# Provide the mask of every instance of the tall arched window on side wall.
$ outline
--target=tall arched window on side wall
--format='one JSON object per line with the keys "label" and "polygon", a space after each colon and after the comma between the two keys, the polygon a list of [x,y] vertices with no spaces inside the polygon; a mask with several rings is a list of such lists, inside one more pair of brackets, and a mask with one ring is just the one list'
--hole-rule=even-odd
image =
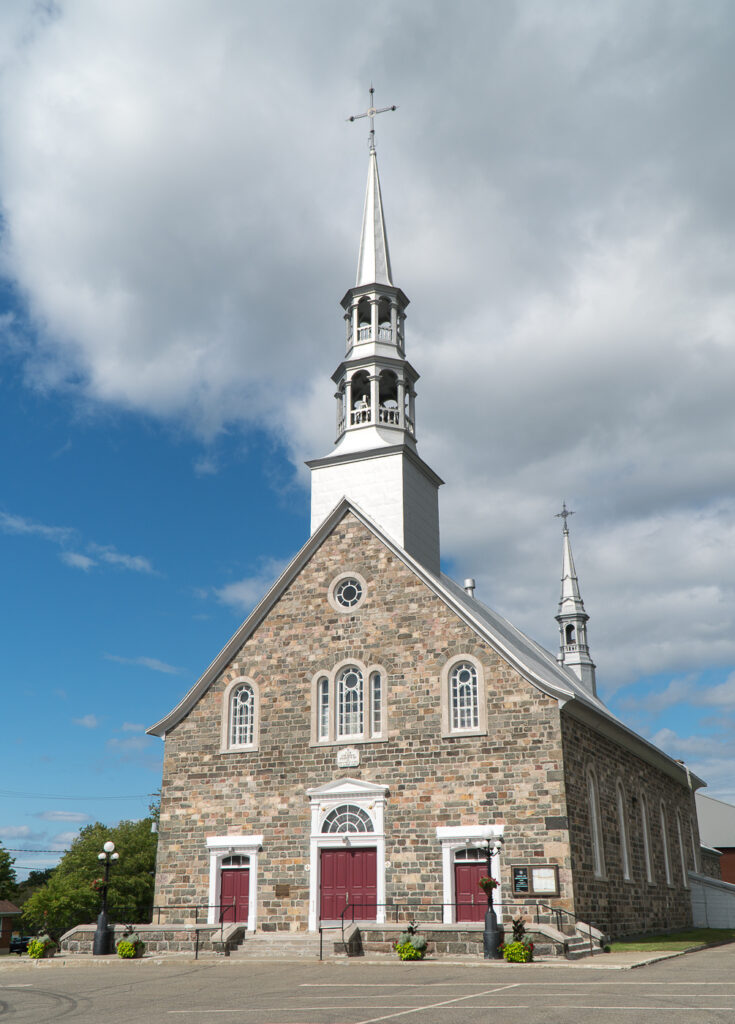
{"label": "tall arched window on side wall", "polygon": [[662,840],[662,848],[666,881],[668,886],[672,886],[672,878],[668,832],[668,824],[666,810],[663,801],[660,802],[660,824]]}
{"label": "tall arched window on side wall", "polygon": [[375,671],[370,674],[370,732],[372,737],[381,737],[383,732],[383,687],[382,676],[380,672]]}
{"label": "tall arched window on side wall", "polygon": [[354,664],[342,669],[337,678],[337,719],[338,725],[337,732],[338,738],[362,736],[364,731],[364,682],[362,673]]}
{"label": "tall arched window on side wall", "polygon": [[678,808],[676,814],[677,831],[682,877],[682,881],[684,888],[689,888],[688,872],[687,870],[685,849],[683,837],[681,817]]}
{"label": "tall arched window on side wall", "polygon": [[474,666],[470,662],[462,661],[453,667],[450,676],[451,725],[453,731],[459,732],[463,731],[476,730],[479,724],[479,698],[477,673]]}
{"label": "tall arched window on side wall", "polygon": [[319,679],[317,685],[318,716],[317,729],[317,733],[319,741],[324,741],[329,739],[330,712],[329,689],[329,679],[325,676]]}
{"label": "tall arched window on side wall", "polygon": [[626,809],[625,793],[622,782],[618,781],[616,788],[616,798],[619,828],[619,833],[621,852],[621,863],[623,878],[627,881],[631,881],[631,861]]}
{"label": "tall arched window on side wall", "polygon": [[693,864],[693,871],[701,873],[700,860],[699,862],[698,850],[695,836],[694,821],[691,816],[689,820],[690,826],[690,839],[692,848]]}
{"label": "tall arched window on side wall", "polygon": [[587,770],[587,797],[590,828],[590,836],[594,877],[602,878],[605,874],[605,866],[598,789],[596,777],[591,768]]}
{"label": "tall arched window on side wall", "polygon": [[644,793],[640,793],[640,802],[641,828],[643,846],[644,860],[646,875],[646,879],[649,884],[654,882],[653,865],[652,861],[650,827],[647,799]]}

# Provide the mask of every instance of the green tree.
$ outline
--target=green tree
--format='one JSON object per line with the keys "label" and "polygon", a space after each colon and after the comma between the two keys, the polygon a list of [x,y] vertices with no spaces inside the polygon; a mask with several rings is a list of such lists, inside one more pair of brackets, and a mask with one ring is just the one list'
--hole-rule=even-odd
{"label": "green tree", "polygon": [[30,871],[28,877],[17,884],[16,893],[15,897],[13,901],[17,906],[22,907],[32,894],[48,882],[52,876],[54,868],[48,868],[44,869],[38,869]]}
{"label": "green tree", "polygon": [[112,840],[120,857],[111,867],[108,897],[108,909],[111,920],[142,923],[149,919],[153,892],[157,835],[151,832],[152,819],[148,817],[137,822],[123,821],[113,828],[97,823],[83,828],[45,885],[30,896],[22,909],[24,923],[31,929],[47,931],[56,938],[75,925],[82,923],[91,923],[96,919],[101,903],[101,885],[104,875],[104,867],[97,858],[105,842]]}
{"label": "green tree", "polygon": [[0,899],[13,901],[16,891],[16,875],[14,867],[15,859],[0,845]]}

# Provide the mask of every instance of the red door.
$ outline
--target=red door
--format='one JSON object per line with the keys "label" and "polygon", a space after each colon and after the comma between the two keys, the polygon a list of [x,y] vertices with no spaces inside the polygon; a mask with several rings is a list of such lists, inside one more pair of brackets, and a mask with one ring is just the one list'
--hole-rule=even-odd
{"label": "red door", "polygon": [[483,921],[488,906],[487,897],[479,885],[479,879],[486,875],[487,871],[485,862],[469,862],[465,863],[455,863],[455,882],[456,922]]}
{"label": "red door", "polygon": [[377,862],[375,849],[351,849],[321,850],[321,892],[320,915],[322,920],[339,920],[345,906],[350,905],[345,919],[375,920],[377,908]]}
{"label": "red door", "polygon": [[248,922],[249,900],[249,869],[230,869],[224,868],[221,872],[221,894],[220,898],[223,922],[230,923],[244,923]]}

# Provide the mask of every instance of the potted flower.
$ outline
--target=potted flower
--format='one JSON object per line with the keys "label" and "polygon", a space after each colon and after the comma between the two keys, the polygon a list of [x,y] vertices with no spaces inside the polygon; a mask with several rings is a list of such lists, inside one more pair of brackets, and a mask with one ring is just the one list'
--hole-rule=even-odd
{"label": "potted flower", "polygon": [[49,958],[55,954],[57,947],[56,943],[49,934],[45,933],[29,941],[27,952],[29,956],[34,959]]}
{"label": "potted flower", "polygon": [[498,885],[498,881],[487,875],[480,878],[478,883],[480,887],[485,893],[487,896],[491,896],[494,890]]}
{"label": "potted flower", "polygon": [[424,937],[416,934],[417,928],[412,922],[407,927],[406,931],[401,934],[394,947],[401,961],[406,961],[419,960],[423,959],[426,953],[427,941]]}
{"label": "potted flower", "polygon": [[138,934],[133,930],[132,926],[128,926],[126,931],[116,944],[117,955],[121,958],[126,959],[138,958],[142,957],[145,951],[145,945]]}
{"label": "potted flower", "polygon": [[523,917],[519,914],[512,919],[513,935],[513,941],[502,946],[501,949],[504,959],[508,962],[523,963],[531,962],[533,959],[534,944],[527,938],[525,931],[525,923]]}

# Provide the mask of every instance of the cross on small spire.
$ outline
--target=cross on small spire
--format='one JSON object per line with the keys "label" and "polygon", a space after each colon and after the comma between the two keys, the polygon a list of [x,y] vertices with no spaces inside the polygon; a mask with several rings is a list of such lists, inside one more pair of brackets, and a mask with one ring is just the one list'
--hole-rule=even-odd
{"label": "cross on small spire", "polygon": [[369,147],[371,152],[375,152],[375,138],[374,117],[378,114],[389,111],[396,111],[397,105],[387,106],[380,108],[375,108],[373,100],[375,88],[371,85],[369,91],[370,100],[369,101],[369,107],[366,112],[351,116],[346,120],[350,122],[366,117],[370,118]]}
{"label": "cross on small spire", "polygon": [[567,520],[569,516],[575,514],[575,512],[567,508],[565,501],[563,501],[563,505],[561,513],[554,514],[556,518],[563,518],[564,522],[564,533],[568,532],[568,527]]}

